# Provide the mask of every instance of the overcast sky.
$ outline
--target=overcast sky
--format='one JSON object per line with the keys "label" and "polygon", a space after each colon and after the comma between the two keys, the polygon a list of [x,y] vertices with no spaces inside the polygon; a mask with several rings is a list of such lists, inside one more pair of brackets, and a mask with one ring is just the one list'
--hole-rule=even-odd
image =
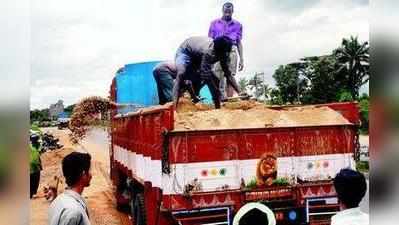
{"label": "overcast sky", "polygon": [[[172,59],[179,44],[189,36],[207,35],[209,24],[213,19],[221,16],[221,7],[225,0],[121,0],[115,1],[93,0],[41,0],[31,2],[31,109],[45,108],[59,99],[63,99],[65,105],[71,104],[86,96],[93,95],[107,96],[111,81],[117,69],[125,64],[146,61]],[[243,41],[245,68],[238,76],[248,76],[256,72],[266,72],[266,82],[273,84],[272,73],[280,65],[295,61],[302,57],[308,56],[328,54],[341,43],[342,37],[358,36],[361,41],[369,41],[369,0],[237,0],[233,2],[235,6],[234,18],[243,24]]]}

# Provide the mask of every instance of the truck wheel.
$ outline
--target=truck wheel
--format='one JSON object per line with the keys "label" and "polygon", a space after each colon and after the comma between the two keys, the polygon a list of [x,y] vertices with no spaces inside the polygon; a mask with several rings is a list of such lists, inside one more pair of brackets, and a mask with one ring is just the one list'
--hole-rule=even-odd
{"label": "truck wheel", "polygon": [[134,220],[133,223],[135,225],[146,225],[146,214],[144,198],[143,193],[137,193],[134,201],[132,205],[133,205],[132,215]]}

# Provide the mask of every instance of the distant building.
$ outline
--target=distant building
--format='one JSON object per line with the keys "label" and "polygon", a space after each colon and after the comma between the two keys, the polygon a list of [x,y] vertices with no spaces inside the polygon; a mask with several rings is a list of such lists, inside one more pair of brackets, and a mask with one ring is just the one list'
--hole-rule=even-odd
{"label": "distant building", "polygon": [[61,101],[60,99],[57,103],[53,104],[50,105],[49,110],[49,115],[52,120],[56,120],[58,117],[58,115],[64,112],[64,107],[62,99]]}

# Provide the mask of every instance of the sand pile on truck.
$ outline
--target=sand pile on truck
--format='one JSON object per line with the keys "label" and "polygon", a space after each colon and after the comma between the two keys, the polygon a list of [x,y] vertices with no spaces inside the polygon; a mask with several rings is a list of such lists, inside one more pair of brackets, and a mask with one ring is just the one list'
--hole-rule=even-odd
{"label": "sand pile on truck", "polygon": [[220,129],[251,128],[278,127],[303,126],[331,125],[342,124],[350,124],[350,122],[337,112],[325,106],[307,106],[278,108],[269,107],[265,104],[253,101],[240,101],[236,102],[228,102],[223,105],[221,109],[198,110],[195,106],[187,106],[193,103],[185,102],[185,109],[191,108],[192,111],[187,110],[177,111],[175,122],[175,130],[197,130]]}

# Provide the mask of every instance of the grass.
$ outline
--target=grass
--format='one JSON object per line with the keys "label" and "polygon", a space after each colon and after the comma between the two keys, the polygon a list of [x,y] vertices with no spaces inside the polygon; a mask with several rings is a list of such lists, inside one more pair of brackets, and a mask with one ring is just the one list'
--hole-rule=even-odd
{"label": "grass", "polygon": [[369,162],[367,161],[359,161],[356,163],[356,167],[357,171],[365,173],[365,172],[369,172]]}
{"label": "grass", "polygon": [[278,178],[274,180],[273,181],[273,185],[280,186],[285,186],[289,185],[288,179],[286,178]]}
{"label": "grass", "polygon": [[39,127],[36,123],[33,123],[31,126],[30,130],[31,128],[31,130],[41,132],[40,128]]}
{"label": "grass", "polygon": [[[289,185],[288,179],[286,178],[278,178],[274,180],[273,179],[273,184],[271,185],[276,186],[285,186]],[[251,190],[252,189],[256,188],[257,186],[257,182],[255,177],[253,178],[245,185],[245,189]]]}
{"label": "grass", "polygon": [[253,189],[257,187],[257,182],[255,177],[251,179],[245,186],[246,189]]}

